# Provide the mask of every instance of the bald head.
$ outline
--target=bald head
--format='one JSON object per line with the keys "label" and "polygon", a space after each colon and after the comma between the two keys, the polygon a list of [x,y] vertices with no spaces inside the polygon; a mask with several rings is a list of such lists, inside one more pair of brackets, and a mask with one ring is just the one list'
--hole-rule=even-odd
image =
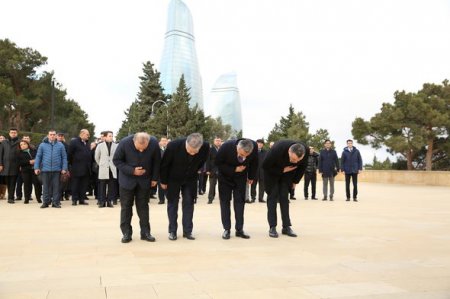
{"label": "bald head", "polygon": [[133,135],[133,141],[136,149],[141,152],[145,150],[148,146],[150,140],[150,136],[148,133],[144,132],[139,132]]}

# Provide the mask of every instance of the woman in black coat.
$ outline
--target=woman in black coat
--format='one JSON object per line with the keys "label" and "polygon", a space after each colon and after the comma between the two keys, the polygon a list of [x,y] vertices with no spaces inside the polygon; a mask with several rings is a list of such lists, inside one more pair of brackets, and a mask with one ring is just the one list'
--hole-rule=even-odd
{"label": "woman in black coat", "polygon": [[25,199],[24,203],[28,204],[31,199],[32,186],[34,186],[35,194],[37,201],[41,204],[42,186],[34,172],[34,160],[36,156],[36,149],[31,149],[28,142],[22,140],[20,143],[20,151],[18,155],[18,162],[20,167],[20,171],[23,179],[24,187]]}

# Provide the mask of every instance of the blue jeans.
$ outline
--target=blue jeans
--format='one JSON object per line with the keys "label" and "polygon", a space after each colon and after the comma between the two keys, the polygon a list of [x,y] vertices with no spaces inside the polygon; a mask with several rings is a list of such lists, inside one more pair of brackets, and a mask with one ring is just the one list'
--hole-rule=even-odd
{"label": "blue jeans", "polygon": [[41,175],[43,187],[43,203],[46,204],[50,204],[51,202],[55,205],[59,205],[60,203],[61,194],[59,189],[60,181],[60,173],[61,172],[58,171],[54,172],[42,172]]}

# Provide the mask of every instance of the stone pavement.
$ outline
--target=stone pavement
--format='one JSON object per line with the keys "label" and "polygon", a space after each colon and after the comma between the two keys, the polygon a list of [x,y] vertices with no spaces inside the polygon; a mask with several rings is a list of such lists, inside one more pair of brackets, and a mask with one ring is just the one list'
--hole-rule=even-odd
{"label": "stone pavement", "polygon": [[223,240],[218,200],[211,205],[206,204],[206,196],[200,196],[194,215],[194,234],[198,240],[190,241],[180,237],[177,241],[168,241],[166,207],[152,202],[150,209],[152,232],[157,239],[155,243],[140,241],[137,216],[133,217],[134,239],[130,244],[120,244],[119,207],[99,209],[91,199],[89,206],[72,206],[66,201],[61,209],[40,209],[35,201],[28,205],[18,202],[14,206],[0,200],[0,298],[84,298],[234,298],[356,298],[373,299],[386,298],[431,299],[450,298],[450,188],[360,183],[360,203],[344,202],[344,182],[337,182],[335,202],[304,201],[300,185],[297,189],[297,199],[290,204],[293,229],[301,235],[298,239],[280,235],[278,239],[269,238],[265,204],[258,203],[246,205],[245,229],[251,236],[250,241],[234,237],[234,231],[231,240]]}

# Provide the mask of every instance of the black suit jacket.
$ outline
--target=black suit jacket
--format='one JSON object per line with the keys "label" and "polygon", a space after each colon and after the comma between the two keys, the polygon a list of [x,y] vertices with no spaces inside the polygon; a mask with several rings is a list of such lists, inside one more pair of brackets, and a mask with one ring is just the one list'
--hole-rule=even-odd
{"label": "black suit jacket", "polygon": [[[290,140],[282,140],[275,143],[267,153],[263,165],[265,180],[266,189],[268,189],[281,179],[289,184],[295,183],[296,185],[300,181],[304,174],[306,167],[308,159],[309,152],[308,147],[304,143],[296,141]],[[289,157],[288,151],[291,145],[296,143],[302,143],[305,147],[305,154],[304,158],[295,164],[290,162]],[[297,168],[291,172],[283,173],[283,169],[288,166],[297,166]]]}
{"label": "black suit jacket", "polygon": [[[248,179],[253,181],[256,177],[256,174],[258,166],[258,150],[256,142],[252,141],[254,145],[253,151],[242,163],[238,161],[237,156],[237,146],[238,142],[243,139],[239,139],[237,140],[231,140],[224,143],[219,149],[216,156],[215,162],[219,172],[219,182],[226,183],[234,186],[236,182]],[[246,169],[241,172],[235,172],[236,166],[246,165]]]}
{"label": "black suit jacket", "polygon": [[198,153],[192,156],[187,153],[186,148],[186,142],[187,138],[182,138],[170,142],[166,149],[161,163],[160,176],[160,180],[162,184],[170,184],[174,182],[183,183],[189,181],[196,181],[197,179],[199,169],[203,166],[207,159],[209,151],[209,143],[204,142]]}
{"label": "black suit jacket", "polygon": [[77,138],[72,139],[69,145],[68,152],[68,161],[71,166],[71,175],[76,177],[89,176],[91,172],[92,156],[89,142],[83,143],[80,137],[75,137]]}
{"label": "black suit jacket", "polygon": [[[133,136],[128,136],[120,141],[113,158],[114,165],[118,168],[119,174],[119,183],[120,187],[128,190],[132,190],[139,184],[140,187],[144,189],[150,189],[151,185],[151,181],[158,181],[161,157],[160,150],[157,139],[151,136],[148,147],[143,152],[139,152],[134,145]],[[144,175],[140,176],[136,176],[133,174],[135,167],[143,167],[146,171]]]}

